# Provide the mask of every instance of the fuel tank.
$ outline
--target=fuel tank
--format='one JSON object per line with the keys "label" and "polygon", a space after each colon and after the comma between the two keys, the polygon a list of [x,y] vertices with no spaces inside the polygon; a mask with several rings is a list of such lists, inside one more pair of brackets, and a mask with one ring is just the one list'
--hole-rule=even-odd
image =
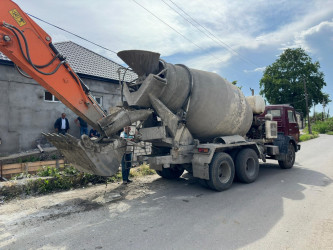
{"label": "fuel tank", "polygon": [[244,136],[248,131],[251,125],[253,116],[252,109],[249,105],[241,90],[218,75],[219,74],[189,68],[184,65],[174,65],[161,60],[159,54],[154,52],[134,50],[120,51],[117,55],[137,73],[139,77],[136,82],[128,84],[124,84],[124,94],[127,101],[130,106],[136,106],[144,108],[152,108],[149,97],[149,95],[154,95],[171,111],[176,114],[182,113],[186,115],[186,126],[195,138],[202,140],[208,140],[219,136],[234,135],[238,134]]}

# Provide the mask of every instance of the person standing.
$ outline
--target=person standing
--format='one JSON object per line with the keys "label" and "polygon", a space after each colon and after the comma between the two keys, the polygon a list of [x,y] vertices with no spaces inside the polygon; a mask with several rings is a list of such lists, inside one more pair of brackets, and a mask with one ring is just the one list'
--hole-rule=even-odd
{"label": "person standing", "polygon": [[65,113],[63,113],[62,112],[61,117],[59,117],[56,121],[54,125],[54,127],[57,133],[60,133],[64,135],[67,133],[70,128],[68,120]]}
{"label": "person standing", "polygon": [[77,126],[80,127],[80,136],[82,136],[84,134],[88,135],[88,126],[87,122],[82,119],[81,117],[77,117],[74,121]]}
{"label": "person standing", "polygon": [[89,133],[89,137],[91,138],[96,137],[100,137],[100,135],[97,130],[96,130],[93,128],[92,128]]}
{"label": "person standing", "polygon": [[[123,184],[127,184],[132,182],[133,181],[129,180],[129,175],[131,166],[132,156],[132,151],[131,151],[129,146],[128,145],[125,153],[123,156],[121,164],[122,164],[122,174]],[[119,136],[127,140],[131,140],[134,138],[130,133],[131,128],[132,127],[128,126],[124,128],[124,129]]]}

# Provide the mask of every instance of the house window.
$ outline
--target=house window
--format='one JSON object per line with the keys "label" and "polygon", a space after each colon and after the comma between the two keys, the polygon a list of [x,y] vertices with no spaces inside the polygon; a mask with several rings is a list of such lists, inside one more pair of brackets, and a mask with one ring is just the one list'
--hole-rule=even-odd
{"label": "house window", "polygon": [[95,99],[100,106],[103,106],[103,96],[94,96]]}
{"label": "house window", "polygon": [[49,92],[45,91],[44,100],[44,101],[53,102],[59,102],[59,100],[53,95]]}

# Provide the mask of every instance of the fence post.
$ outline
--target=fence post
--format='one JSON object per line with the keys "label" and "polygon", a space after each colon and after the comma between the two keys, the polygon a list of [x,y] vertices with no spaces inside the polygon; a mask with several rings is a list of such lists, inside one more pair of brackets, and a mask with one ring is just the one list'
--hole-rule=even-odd
{"label": "fence post", "polygon": [[29,165],[30,164],[26,163],[24,165],[25,170],[24,171],[26,175],[29,173]]}

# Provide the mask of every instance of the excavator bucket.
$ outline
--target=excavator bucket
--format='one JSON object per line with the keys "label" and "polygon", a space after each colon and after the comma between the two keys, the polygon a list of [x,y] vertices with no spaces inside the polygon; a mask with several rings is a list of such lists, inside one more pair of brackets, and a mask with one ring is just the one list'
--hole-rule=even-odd
{"label": "excavator bucket", "polygon": [[122,139],[109,139],[103,140],[97,143],[93,142],[87,135],[83,135],[80,140],[68,134],[65,135],[52,133],[43,133],[44,136],[63,154],[67,161],[71,163],[74,167],[83,172],[104,176],[111,176],[117,173],[122,157],[126,150],[126,140]]}

